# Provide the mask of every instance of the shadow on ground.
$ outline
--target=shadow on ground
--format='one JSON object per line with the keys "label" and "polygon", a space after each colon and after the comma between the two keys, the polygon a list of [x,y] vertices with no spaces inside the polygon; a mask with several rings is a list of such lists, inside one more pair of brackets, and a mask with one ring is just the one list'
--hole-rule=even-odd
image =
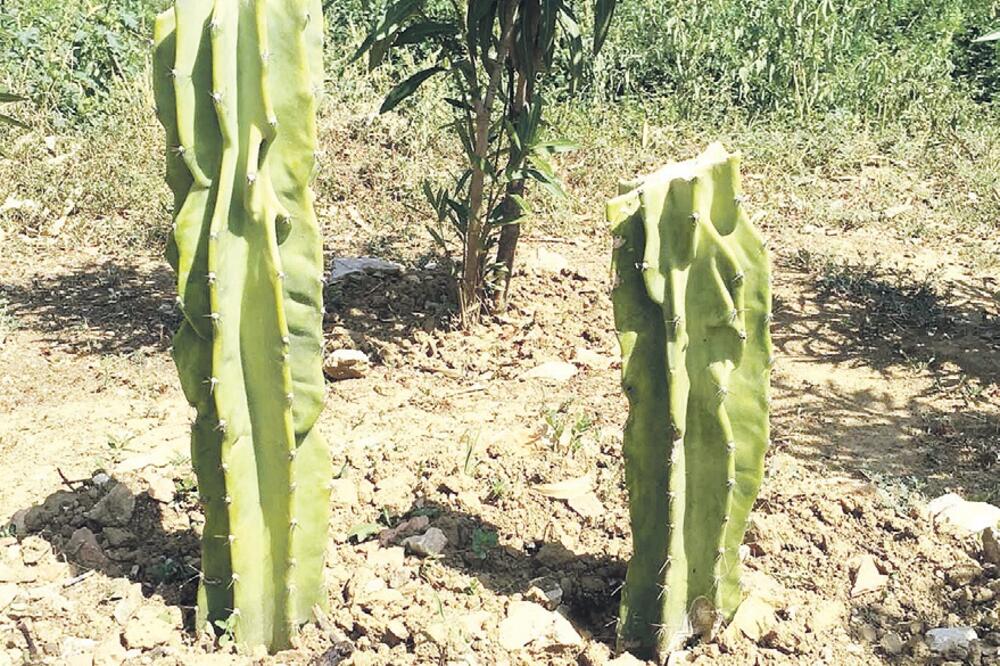
{"label": "shadow on ground", "polygon": [[781,261],[783,279],[794,284],[795,302],[778,300],[773,330],[779,365],[774,377],[776,440],[794,444],[793,453],[818,468],[903,486],[932,495],[955,491],[989,500],[1000,501],[1000,384],[1000,297],[988,284],[947,283],[939,290],[931,281],[917,281],[906,273],[886,273],[864,264],[818,264],[801,253]]}
{"label": "shadow on ground", "polygon": [[27,284],[0,284],[0,302],[7,302],[8,314],[16,320],[18,327],[37,331],[49,345],[72,353],[109,355],[135,352],[141,349],[167,349],[172,333],[180,323],[180,314],[174,304],[173,278],[166,264],[153,263],[141,268],[107,261],[79,266],[65,272],[35,277]]}

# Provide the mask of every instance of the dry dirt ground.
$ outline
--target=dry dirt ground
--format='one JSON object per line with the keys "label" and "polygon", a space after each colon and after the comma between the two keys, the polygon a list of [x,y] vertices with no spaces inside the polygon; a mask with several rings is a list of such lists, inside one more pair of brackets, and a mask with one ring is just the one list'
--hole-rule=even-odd
{"label": "dry dirt ground", "polygon": [[[560,242],[536,236],[525,245],[510,313],[467,335],[452,329],[446,278],[415,261],[400,275],[358,275],[328,286],[328,348],[357,347],[374,362],[366,377],[331,383],[321,428],[332,445],[337,470],[328,570],[330,611],[300,634],[298,648],[275,656],[239,653],[225,639],[197,635],[192,625],[200,520],[186,449],[187,414],[168,353],[169,333],[177,323],[169,271],[159,258],[112,258],[43,239],[27,240],[0,268],[0,513],[13,522],[0,543],[0,664],[604,664],[612,657],[615,610],[630,548],[620,449],[625,413],[609,299],[609,243],[593,219],[589,229]],[[970,651],[946,657],[956,662],[998,663],[1000,570],[985,561],[978,539],[949,536],[920,515],[926,499],[950,491],[999,503],[1000,497],[1000,319],[997,278],[975,273],[943,250],[905,243],[874,227],[844,233],[809,227],[808,232],[783,230],[775,258],[777,367],[774,378],[774,443],[747,544],[748,587],[776,611],[775,622],[753,640],[742,634],[696,642],[678,663],[763,664],[935,663],[922,638],[929,627],[974,626],[982,640]],[[532,587],[562,595],[561,609],[579,635],[543,636],[521,650],[501,648],[498,629],[517,600],[543,600]],[[421,559],[397,545],[408,528],[439,527],[449,539],[440,558]],[[535,491],[537,485],[584,478],[599,501],[569,503]],[[527,378],[523,374],[549,360],[567,361],[579,371],[563,383]],[[857,565],[866,554],[877,564],[876,589],[852,597]],[[326,220],[329,239],[349,238],[349,221]],[[360,245],[332,239],[330,253],[358,253]],[[569,260],[567,270],[551,270],[552,251]]]}

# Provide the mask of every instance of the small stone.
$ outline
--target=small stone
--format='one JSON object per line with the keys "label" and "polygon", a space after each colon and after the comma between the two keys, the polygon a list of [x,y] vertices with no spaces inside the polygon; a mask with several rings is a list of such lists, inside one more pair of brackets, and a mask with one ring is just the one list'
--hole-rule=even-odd
{"label": "small stone", "polygon": [[93,652],[96,646],[96,640],[80,638],[70,636],[63,639],[60,649],[60,654],[67,664],[93,664]]}
{"label": "small stone", "polygon": [[95,535],[87,527],[81,527],[73,532],[66,546],[65,552],[76,564],[89,569],[106,569],[111,565],[111,561],[105,554],[98,543]]}
{"label": "small stone", "polygon": [[400,620],[396,619],[387,623],[386,628],[386,636],[387,642],[391,645],[395,645],[401,642],[404,642],[409,639],[410,633],[405,624]]}
{"label": "small stone", "polygon": [[605,514],[605,509],[601,501],[591,490],[586,493],[569,498],[567,502],[571,509],[584,518],[592,518]]}
{"label": "small stone", "polygon": [[545,543],[539,550],[535,557],[540,564],[553,568],[557,568],[566,564],[577,557],[574,553],[561,543]]}
{"label": "small stone", "polygon": [[982,532],[983,550],[983,554],[986,561],[996,565],[1000,566],[1000,528],[992,527],[988,527]]}
{"label": "small stone", "polygon": [[854,582],[851,591],[851,596],[856,597],[869,592],[875,591],[882,588],[886,584],[888,577],[882,574],[875,563],[874,558],[870,555],[866,554],[861,557],[854,573]]}
{"label": "small stone", "polygon": [[737,631],[741,632],[748,638],[756,643],[776,624],[775,608],[755,595],[751,595],[740,604],[726,632],[731,636]]}
{"label": "small stone", "polygon": [[379,533],[378,538],[379,543],[384,547],[398,542],[407,537],[419,534],[428,528],[430,521],[428,517],[422,515],[413,517],[401,522],[394,527],[383,530]]}
{"label": "small stone", "polygon": [[954,587],[962,587],[966,586],[979,577],[982,573],[982,569],[976,562],[965,562],[956,565],[946,572],[946,576],[949,583]]}
{"label": "small stone", "polygon": [[569,261],[563,256],[555,252],[540,247],[529,255],[527,259],[527,263],[536,270],[540,272],[558,275],[569,270]]}
{"label": "small stone", "polygon": [[859,632],[862,639],[869,643],[875,642],[878,637],[877,629],[871,625],[866,624],[861,626]]}
{"label": "small stone", "polygon": [[358,350],[343,349],[334,351],[325,358],[324,365],[324,374],[332,381],[363,378],[367,373],[370,366],[370,360],[367,354]]}
{"label": "small stone", "polygon": [[551,644],[557,646],[578,646],[582,645],[583,641],[579,633],[565,615],[558,611],[551,614],[551,627],[549,631],[551,638]]}
{"label": "small stone", "polygon": [[1000,521],[1000,507],[984,502],[969,502],[954,493],[948,493],[929,502],[926,508],[926,515],[934,521],[935,525],[962,535],[975,534],[997,525]]}
{"label": "small stone", "polygon": [[611,367],[614,361],[612,357],[598,353],[583,347],[579,347],[575,349],[574,363],[595,370],[605,370]]}
{"label": "small stone", "polygon": [[330,484],[330,493],[333,504],[337,506],[356,506],[359,502],[357,485],[352,479],[346,478],[334,479]]}
{"label": "small stone", "polygon": [[447,539],[443,531],[435,527],[431,527],[422,535],[409,537],[403,540],[403,546],[409,551],[421,557],[438,556],[442,553],[447,543]]}
{"label": "small stone", "polygon": [[925,635],[926,643],[932,652],[941,654],[950,652],[957,649],[967,650],[972,642],[978,640],[978,635],[972,627],[943,627],[929,630]]}
{"label": "small stone", "polygon": [[131,648],[144,649],[150,649],[168,642],[173,634],[174,627],[164,619],[165,613],[156,607],[147,605],[140,608],[132,619],[125,625],[124,636],[126,645]]}
{"label": "small stone", "polygon": [[126,660],[126,650],[122,645],[119,636],[116,635],[103,641],[97,645],[93,653],[93,660],[94,666],[119,666]]}
{"label": "small stone", "polygon": [[525,598],[529,601],[531,601],[543,606],[549,610],[555,610],[562,602],[563,596],[563,589],[556,583],[551,582],[543,588],[538,585],[532,585],[526,593]]}
{"label": "small stone", "polygon": [[103,535],[107,540],[109,545],[116,548],[131,544],[135,539],[135,535],[126,529],[114,527],[107,527],[102,530]]}
{"label": "small stone", "polygon": [[93,483],[98,486],[102,486],[111,480],[111,477],[107,474],[103,472],[99,472],[94,474],[92,478]]}
{"label": "small stone", "polygon": [[552,613],[536,603],[522,601],[515,601],[510,604],[506,617],[499,625],[499,644],[506,650],[511,651],[519,649],[546,635],[553,622]]}
{"label": "small stone", "polygon": [[5,610],[14,600],[18,594],[18,586],[13,583],[2,583],[0,586],[0,611]]}
{"label": "small stone", "polygon": [[904,650],[905,644],[900,635],[894,632],[887,632],[882,638],[880,644],[883,650],[890,656],[896,656],[901,654]]}
{"label": "small stone", "polygon": [[116,622],[121,626],[125,626],[132,617],[135,612],[142,604],[144,599],[141,584],[135,583],[128,585],[126,589],[120,592],[121,597],[115,605],[113,612],[113,616]]}
{"label": "small stone", "polygon": [[86,513],[86,517],[104,526],[125,526],[130,521],[135,507],[135,497],[123,483],[117,483],[112,488],[91,510]]}
{"label": "small stone", "polygon": [[576,367],[572,364],[561,361],[549,361],[521,374],[521,379],[538,379],[552,383],[564,383],[576,375],[578,371]]}
{"label": "small stone", "polygon": [[166,504],[172,502],[174,498],[175,488],[173,481],[162,476],[155,472],[155,469],[150,468],[143,474],[143,478],[146,482],[147,486],[147,492],[150,497],[158,502]]}

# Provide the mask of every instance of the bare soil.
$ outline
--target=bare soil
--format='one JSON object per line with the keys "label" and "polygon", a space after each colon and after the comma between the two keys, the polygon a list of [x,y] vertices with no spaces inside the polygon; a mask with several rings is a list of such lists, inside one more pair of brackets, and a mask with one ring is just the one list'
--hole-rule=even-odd
{"label": "bare soil", "polygon": [[[328,567],[330,610],[300,634],[297,648],[274,656],[240,653],[223,638],[199,636],[192,624],[201,520],[186,449],[187,410],[168,354],[169,334],[178,322],[169,270],[159,258],[102,256],[43,239],[30,240],[0,268],[0,302],[7,304],[0,336],[0,515],[14,521],[0,543],[0,664],[339,664],[604,664],[611,658],[618,595],[631,549],[620,452],[624,405],[608,291],[609,243],[592,219],[588,228],[560,243],[536,236],[524,245],[510,312],[467,334],[456,330],[448,278],[416,260],[400,275],[356,275],[328,287],[327,346],[363,349],[374,361],[366,377],[331,383],[321,429],[332,445],[337,478]],[[984,561],[978,540],[940,533],[920,512],[925,500],[948,491],[997,503],[1000,498],[1000,285],[995,276],[976,274],[944,250],[899,241],[883,228],[867,227],[854,231],[781,231],[775,269],[777,306],[774,333],[780,356],[774,379],[774,443],[747,544],[747,588],[776,608],[777,623],[756,640],[724,634],[692,642],[687,660],[725,664],[842,664],[935,663],[922,638],[927,628],[964,625],[976,628],[981,640],[972,651],[949,657],[970,663],[1000,663],[1000,570]],[[497,632],[511,602],[533,598],[532,587],[562,588],[562,606],[582,640],[575,646],[541,640],[517,652],[501,648]],[[588,476],[601,506],[596,512],[533,491],[537,485]],[[441,558],[423,559],[403,551],[397,542],[413,524],[439,527],[449,539]],[[117,528],[94,518],[94,506],[122,483],[135,503]],[[855,565],[866,554],[888,578],[880,589],[851,597]],[[551,359],[572,362],[579,373],[559,384],[523,377],[524,373]],[[327,220],[331,254],[356,254],[348,221]],[[541,249],[563,255],[572,269],[553,273],[531,259]]]}

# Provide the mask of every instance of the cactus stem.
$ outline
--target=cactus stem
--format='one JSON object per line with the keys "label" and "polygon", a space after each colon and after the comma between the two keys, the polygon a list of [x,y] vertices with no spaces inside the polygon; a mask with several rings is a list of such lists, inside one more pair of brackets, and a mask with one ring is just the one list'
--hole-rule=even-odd
{"label": "cactus stem", "polygon": [[290,529],[295,530],[298,526],[298,520],[293,518],[289,523]]}
{"label": "cactus stem", "polygon": [[252,172],[248,172],[246,177],[249,185],[254,185],[256,181],[257,177],[256,173]]}
{"label": "cactus stem", "polygon": [[208,272],[206,275],[206,279],[208,284],[214,284],[216,280],[216,274],[213,272]]}
{"label": "cactus stem", "polygon": [[619,249],[624,246],[626,241],[623,236],[613,235],[613,249]]}
{"label": "cactus stem", "polygon": [[209,377],[206,381],[209,385],[209,390],[210,394],[214,393],[215,388],[219,383],[219,379],[215,377]]}
{"label": "cactus stem", "polygon": [[227,427],[227,423],[224,419],[220,419],[217,424],[215,429],[218,431],[225,433]]}
{"label": "cactus stem", "polygon": [[218,105],[223,102],[223,93],[216,91],[211,91],[210,95],[214,103]]}

